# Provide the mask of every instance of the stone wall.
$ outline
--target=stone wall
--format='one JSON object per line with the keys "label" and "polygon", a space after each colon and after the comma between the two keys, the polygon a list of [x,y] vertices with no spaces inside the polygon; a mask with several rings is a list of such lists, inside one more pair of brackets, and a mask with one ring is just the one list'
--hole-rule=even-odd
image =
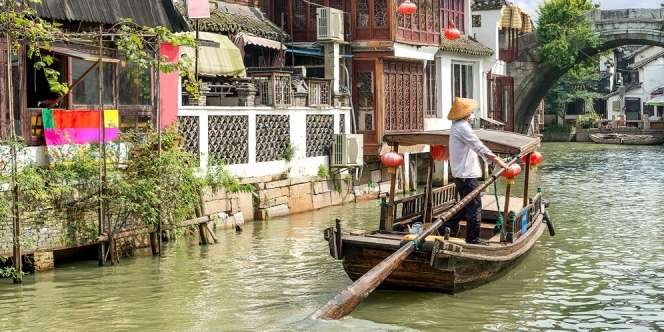
{"label": "stone wall", "polygon": [[318,209],[335,205],[339,205],[353,201],[355,197],[350,183],[344,179],[337,179],[333,180],[316,177],[286,178],[277,176],[242,180],[246,183],[253,184],[255,193],[246,193],[230,194],[223,192],[205,192],[203,211],[205,215],[218,217],[219,222],[216,226],[229,227],[239,222],[238,219],[247,220],[266,220],[274,218]]}

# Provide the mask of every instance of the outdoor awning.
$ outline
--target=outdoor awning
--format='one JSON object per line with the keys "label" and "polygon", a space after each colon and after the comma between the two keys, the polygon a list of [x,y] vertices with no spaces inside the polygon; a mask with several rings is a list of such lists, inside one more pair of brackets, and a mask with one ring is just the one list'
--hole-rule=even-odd
{"label": "outdoor awning", "polygon": [[664,106],[664,96],[659,96],[654,98],[653,98],[647,102],[646,103],[647,106]]}
{"label": "outdoor awning", "polygon": [[[56,46],[54,45],[45,50],[72,57],[88,61],[95,62],[99,61],[99,56],[97,55],[71,49],[64,46]],[[121,60],[109,57],[102,56],[102,61],[109,63],[117,63],[121,62]]]}
{"label": "outdoor awning", "polygon": [[320,57],[320,58],[324,57],[323,52],[321,48],[309,48],[293,46],[289,46],[286,52],[293,53],[299,55],[311,56],[316,57]]}
{"label": "outdoor awning", "polygon": [[[246,77],[246,72],[242,56],[240,51],[227,36],[219,34],[204,32],[200,32],[199,39],[210,41],[219,45],[219,47],[199,46],[199,57],[198,66],[199,74],[206,76],[219,76],[242,77]],[[195,52],[193,48],[186,47],[182,49],[185,56],[195,59]]]}
{"label": "outdoor awning", "polygon": [[277,50],[285,50],[286,48],[283,43],[265,38],[259,37],[249,33],[242,32],[237,35],[237,38],[243,40],[245,45],[253,45],[261,47],[269,48]]}
{"label": "outdoor awning", "polygon": [[510,28],[520,30],[525,33],[532,32],[533,28],[530,16],[519,7],[517,6],[512,5],[508,6],[504,6],[501,11],[501,17],[499,23],[499,28],[503,29],[506,28]]}

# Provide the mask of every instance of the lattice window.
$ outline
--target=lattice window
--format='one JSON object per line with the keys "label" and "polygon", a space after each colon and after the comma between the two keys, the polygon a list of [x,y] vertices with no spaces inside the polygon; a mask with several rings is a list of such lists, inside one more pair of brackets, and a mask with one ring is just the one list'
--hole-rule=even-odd
{"label": "lattice window", "polygon": [[358,122],[360,125],[360,130],[370,131],[373,130],[374,97],[374,88],[373,83],[374,77],[373,72],[359,72],[357,75],[357,83],[356,87],[358,92],[357,93],[359,114],[361,118]]}
{"label": "lattice window", "polygon": [[179,116],[177,126],[179,134],[181,135],[183,140],[182,144],[182,148],[189,153],[193,154],[198,160],[200,151],[199,143],[200,143],[199,139],[200,131],[199,117],[195,116]]}
{"label": "lattice window", "polygon": [[306,116],[306,153],[307,157],[312,157],[329,155],[330,150],[332,143],[334,131],[334,115],[327,115],[311,114]]}
{"label": "lattice window", "polygon": [[293,24],[293,30],[301,30],[305,29],[306,20],[307,12],[307,4],[303,1],[293,1],[293,17],[294,15]]}
{"label": "lattice window", "polygon": [[439,115],[437,111],[437,95],[436,88],[437,90],[436,81],[436,61],[427,61],[426,70],[426,99],[427,103],[426,114],[427,117],[438,117]]}
{"label": "lattice window", "polygon": [[256,120],[256,162],[263,162],[284,159],[290,140],[290,124],[288,115],[257,115]]}
{"label": "lattice window", "polygon": [[309,106],[326,106],[331,105],[331,85],[329,80],[315,80],[311,79],[306,81],[309,88],[309,94],[308,96]]}
{"label": "lattice window", "polygon": [[383,27],[387,26],[387,0],[374,0],[374,26],[377,27]]}
{"label": "lattice window", "polygon": [[248,137],[249,125],[248,116],[209,116],[208,134],[209,146],[209,156],[211,161],[216,162],[223,162],[226,164],[244,164],[249,162],[248,143]]}
{"label": "lattice window", "polygon": [[453,25],[454,25],[463,33],[465,33],[465,0],[442,0],[441,13],[441,28],[445,29]]}
{"label": "lattice window", "polygon": [[369,25],[369,0],[358,0],[357,3],[357,16],[356,18],[358,27],[368,27]]}
{"label": "lattice window", "polygon": [[385,131],[412,131],[424,129],[424,108],[423,103],[424,95],[424,75],[422,66],[418,63],[408,62],[385,62],[384,84],[385,86]]}
{"label": "lattice window", "polygon": [[344,134],[345,132],[345,114],[340,114],[339,123],[339,133]]}

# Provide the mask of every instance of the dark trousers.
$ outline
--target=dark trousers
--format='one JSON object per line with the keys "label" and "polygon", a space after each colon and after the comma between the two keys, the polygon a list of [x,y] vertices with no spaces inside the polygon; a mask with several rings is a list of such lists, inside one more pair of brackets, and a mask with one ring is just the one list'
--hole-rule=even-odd
{"label": "dark trousers", "polygon": [[[466,243],[477,243],[480,235],[480,227],[482,207],[481,195],[479,195],[475,198],[452,218],[441,227],[442,232],[446,226],[447,227],[454,231],[458,229],[459,220],[464,220],[467,222],[466,233]],[[462,199],[470,193],[480,186],[479,180],[474,178],[470,179],[455,178],[454,181],[457,191]]]}

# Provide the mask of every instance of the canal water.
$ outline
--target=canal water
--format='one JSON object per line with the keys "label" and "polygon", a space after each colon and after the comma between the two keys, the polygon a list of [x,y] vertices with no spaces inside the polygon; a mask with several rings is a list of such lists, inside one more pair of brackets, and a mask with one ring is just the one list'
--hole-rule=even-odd
{"label": "canal water", "polygon": [[183,242],[168,244],[161,259],[145,255],[124,259],[116,266],[99,268],[94,261],[65,264],[52,272],[29,276],[21,287],[0,280],[0,330],[68,330],[72,331],[177,330],[240,330],[393,331],[412,330],[433,331],[508,330],[664,330],[664,147],[629,147],[582,144],[544,144],[545,162],[534,175],[551,203],[550,212],[556,223],[558,235],[552,238],[545,234],[531,253],[519,266],[495,282],[456,295],[378,290],[348,318],[337,322],[312,321],[306,317],[350,283],[339,262],[329,257],[327,246],[322,237],[322,230],[332,224],[335,217],[343,217],[345,229],[375,228],[378,216],[376,201],[323,210],[245,226],[241,234],[230,231],[217,232],[221,243],[205,247]]}

